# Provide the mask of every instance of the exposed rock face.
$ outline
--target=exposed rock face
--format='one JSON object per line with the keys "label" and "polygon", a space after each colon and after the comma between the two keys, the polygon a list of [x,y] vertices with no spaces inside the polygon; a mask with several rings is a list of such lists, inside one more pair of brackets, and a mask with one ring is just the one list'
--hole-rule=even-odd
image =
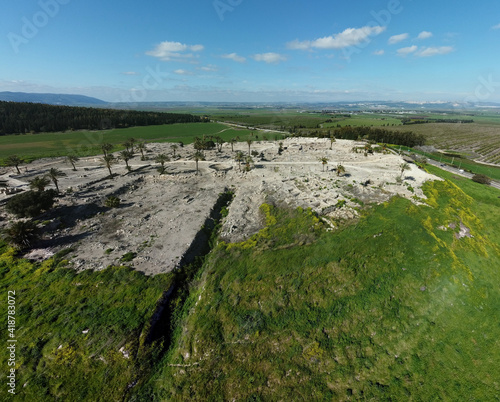
{"label": "exposed rock face", "polygon": [[[123,263],[148,274],[168,272],[177,266],[210,213],[220,194],[229,186],[236,194],[222,228],[222,237],[225,241],[238,242],[247,238],[262,228],[262,218],[259,213],[259,206],[264,202],[295,207],[311,208],[320,215],[337,219],[351,219],[357,216],[356,208],[362,203],[382,202],[397,194],[410,198],[424,197],[420,187],[425,181],[438,179],[411,165],[403,177],[403,184],[397,184],[402,158],[393,154],[376,154],[366,157],[362,154],[351,152],[352,147],[364,144],[343,140],[336,140],[331,151],[329,139],[292,138],[284,141],[285,152],[278,156],[278,142],[253,142],[252,149],[264,155],[264,159],[255,158],[250,171],[246,172],[244,164],[237,166],[230,144],[225,144],[222,151],[205,151],[205,161],[199,161],[199,173],[195,168],[195,162],[189,157],[194,151],[191,145],[178,150],[179,158],[166,164],[167,174],[159,175],[153,160],[157,153],[171,153],[170,144],[148,144],[150,160],[141,163],[139,155],[129,162],[133,172],[127,173],[124,163],[113,166],[112,171],[119,175],[113,179],[107,179],[107,169],[99,165],[99,158],[95,157],[80,160],[77,164],[78,172],[73,172],[63,159],[41,160],[29,165],[29,173],[14,177],[21,184],[53,167],[63,170],[69,175],[60,179],[59,185],[62,190],[71,187],[73,191],[59,200],[59,207],[45,218],[59,221],[57,229],[52,228],[40,248],[51,247],[51,253],[71,246],[75,250],[69,255],[76,269],[99,269]],[[111,195],[121,198],[121,207],[114,209],[103,208],[104,200]],[[238,143],[234,149],[248,152],[247,143]],[[336,167],[340,163],[345,167],[345,174],[337,175]],[[319,159],[328,158],[328,164],[323,166]],[[120,261],[128,253],[129,261]],[[4,179],[10,179],[8,174],[3,174]]]}

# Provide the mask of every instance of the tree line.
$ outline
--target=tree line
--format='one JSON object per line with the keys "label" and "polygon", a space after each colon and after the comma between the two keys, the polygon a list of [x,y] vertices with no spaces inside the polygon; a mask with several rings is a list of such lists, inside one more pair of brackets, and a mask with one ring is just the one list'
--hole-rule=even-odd
{"label": "tree line", "polygon": [[425,144],[425,136],[409,131],[395,131],[377,128],[365,127],[358,127],[344,126],[346,127],[336,128],[332,130],[324,131],[317,131],[309,134],[312,136],[323,138],[333,137],[339,139],[355,140],[364,139],[375,142],[399,145],[410,147],[420,146]]}
{"label": "tree line", "polygon": [[65,131],[70,130],[98,130],[127,127],[183,123],[204,122],[209,120],[201,117],[188,114],[108,109],[80,107],[58,106],[37,103],[17,102],[8,102],[0,101],[0,135],[32,133]]}

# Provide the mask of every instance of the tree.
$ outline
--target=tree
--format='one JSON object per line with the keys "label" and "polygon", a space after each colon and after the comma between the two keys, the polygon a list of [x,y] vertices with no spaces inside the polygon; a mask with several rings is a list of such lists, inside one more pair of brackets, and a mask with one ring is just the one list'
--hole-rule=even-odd
{"label": "tree", "polygon": [[196,173],[197,175],[199,171],[198,164],[198,163],[201,159],[201,161],[205,160],[204,154],[200,151],[198,149],[193,155],[193,159],[195,160],[196,164]]}
{"label": "tree", "polygon": [[324,173],[325,165],[327,165],[329,160],[328,159],[327,157],[323,157],[318,160],[322,163],[322,170]]}
{"label": "tree", "polygon": [[215,138],[218,152],[220,152],[222,151],[222,147],[225,142],[222,138],[223,137],[218,136],[216,137]]}
{"label": "tree", "polygon": [[133,155],[134,151],[134,144],[138,141],[134,138],[132,137],[128,139],[128,143],[130,144],[130,150],[132,153]]}
{"label": "tree", "polygon": [[410,165],[406,162],[405,162],[400,165],[400,179],[404,178],[403,177],[403,175],[406,170],[410,170]]}
{"label": "tree", "polygon": [[37,226],[34,222],[30,221],[19,221],[12,224],[4,230],[5,239],[11,244],[22,249],[31,247],[32,243],[38,239],[39,235],[39,231]]}
{"label": "tree", "polygon": [[119,153],[121,159],[124,160],[124,161],[126,165],[126,169],[129,171],[131,170],[130,165],[129,167],[128,161],[133,158],[134,154],[132,151],[128,150],[124,150]]}
{"label": "tree", "polygon": [[53,207],[57,193],[54,189],[49,189],[41,192],[35,191],[28,191],[14,196],[9,199],[5,207],[8,212],[13,214],[20,218],[33,217],[40,215],[42,211],[46,211]]}
{"label": "tree", "polygon": [[73,171],[77,171],[75,163],[80,160],[79,159],[76,155],[68,155],[66,158],[66,162],[71,164],[73,168]]}
{"label": "tree", "polygon": [[50,184],[50,180],[45,176],[36,176],[36,177],[29,181],[29,187],[33,190],[35,190],[39,192],[43,192],[48,185]]}
{"label": "tree", "polygon": [[242,151],[238,151],[235,156],[235,160],[238,164],[239,169],[241,172],[241,163],[244,159],[244,153]]}
{"label": "tree", "polygon": [[336,169],[337,171],[337,176],[338,176],[345,174],[346,170],[344,166],[342,164],[338,164]]}
{"label": "tree", "polygon": [[103,152],[105,158],[113,148],[113,145],[109,143],[104,143],[100,146]]}
{"label": "tree", "polygon": [[117,161],[113,154],[107,154],[102,158],[101,162],[105,165],[109,172],[109,176],[112,177],[113,177],[112,171],[111,170],[111,166],[117,162]]}
{"label": "tree", "polygon": [[248,145],[248,153],[250,156],[251,143],[252,145],[253,140],[251,139],[247,139],[246,141]]}
{"label": "tree", "polygon": [[475,174],[472,178],[473,181],[478,183],[483,184],[490,185],[491,183],[491,179],[487,176],[483,174]]}
{"label": "tree", "polygon": [[176,156],[176,152],[179,147],[178,145],[174,144],[173,144],[169,147],[172,149],[173,153],[173,157],[175,158]]}
{"label": "tree", "polygon": [[237,141],[236,138],[232,138],[232,140],[231,138],[229,142],[231,145],[231,151],[234,152],[234,144],[238,142]]}
{"label": "tree", "polygon": [[131,149],[132,147],[133,149],[133,144],[129,141],[128,140],[121,144],[126,148],[126,151],[130,151]]}
{"label": "tree", "polygon": [[165,163],[170,161],[170,158],[165,154],[164,153],[157,155],[157,157],[155,158],[155,162],[160,164],[161,166],[157,168],[157,169],[160,174],[160,175],[165,173]]}
{"label": "tree", "polygon": [[48,178],[53,182],[56,188],[56,191],[59,193],[58,179],[67,175],[67,174],[56,168],[51,168],[47,174]]}
{"label": "tree", "polygon": [[141,154],[141,161],[144,161],[146,159],[144,155],[144,151],[146,150],[146,143],[142,141],[140,142],[138,142],[137,147]]}
{"label": "tree", "polygon": [[336,140],[334,136],[331,136],[330,139],[330,150],[332,150],[333,144],[335,141],[336,143]]}
{"label": "tree", "polygon": [[245,159],[245,171],[247,171],[247,172],[251,170],[251,164],[254,163],[254,162],[251,156],[246,156]]}
{"label": "tree", "polygon": [[7,166],[11,166],[16,168],[18,174],[22,174],[21,173],[19,169],[19,165],[23,163],[24,162],[19,156],[15,155],[11,155],[7,158],[6,163],[7,161]]}

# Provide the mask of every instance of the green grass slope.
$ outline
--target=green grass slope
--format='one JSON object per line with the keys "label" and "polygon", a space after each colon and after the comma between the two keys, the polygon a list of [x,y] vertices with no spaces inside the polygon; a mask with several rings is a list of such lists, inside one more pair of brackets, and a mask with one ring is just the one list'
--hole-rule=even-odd
{"label": "green grass slope", "polygon": [[[172,275],[161,275],[149,277],[125,267],[109,268],[99,272],[87,271],[77,274],[74,270],[64,268],[65,262],[59,258],[48,260],[42,264],[33,264],[27,261],[14,258],[12,249],[3,249],[0,258],[0,290],[6,302],[8,291],[15,291],[15,329],[12,333],[16,340],[16,396],[8,395],[6,383],[0,396],[0,400],[36,401],[121,401],[128,386],[135,381],[142,362],[155,352],[144,346],[143,341],[156,305],[162,294],[172,283]],[[2,347],[0,351],[0,360],[5,364],[1,373],[6,374],[8,354],[6,347]],[[0,343],[7,347],[9,332],[3,329],[0,333]],[[7,328],[6,318],[3,323]]]}
{"label": "green grass slope", "polygon": [[[416,206],[401,197],[371,208],[357,222],[330,233],[310,211],[281,210],[264,205],[267,227],[249,240],[240,244],[219,244],[206,264],[204,275],[196,284],[183,310],[185,318],[172,349],[148,384],[137,391],[134,400],[360,400],[494,400],[500,398],[498,370],[500,366],[500,327],[497,320],[500,307],[499,191],[468,181],[455,180],[426,184],[427,205]],[[470,237],[456,238],[461,224],[470,230]]]}

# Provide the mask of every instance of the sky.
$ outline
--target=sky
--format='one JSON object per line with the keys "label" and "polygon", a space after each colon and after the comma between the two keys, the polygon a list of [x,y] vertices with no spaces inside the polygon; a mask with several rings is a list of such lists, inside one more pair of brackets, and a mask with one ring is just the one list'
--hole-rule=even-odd
{"label": "sky", "polygon": [[308,1],[294,0],[151,0],[147,2],[127,0],[49,0],[29,1],[14,0],[3,3],[0,18],[0,91],[83,94],[111,102],[205,101],[222,102],[324,102],[373,100],[429,102],[447,101],[500,102],[500,3],[496,0],[484,0],[478,3],[462,0]]}

